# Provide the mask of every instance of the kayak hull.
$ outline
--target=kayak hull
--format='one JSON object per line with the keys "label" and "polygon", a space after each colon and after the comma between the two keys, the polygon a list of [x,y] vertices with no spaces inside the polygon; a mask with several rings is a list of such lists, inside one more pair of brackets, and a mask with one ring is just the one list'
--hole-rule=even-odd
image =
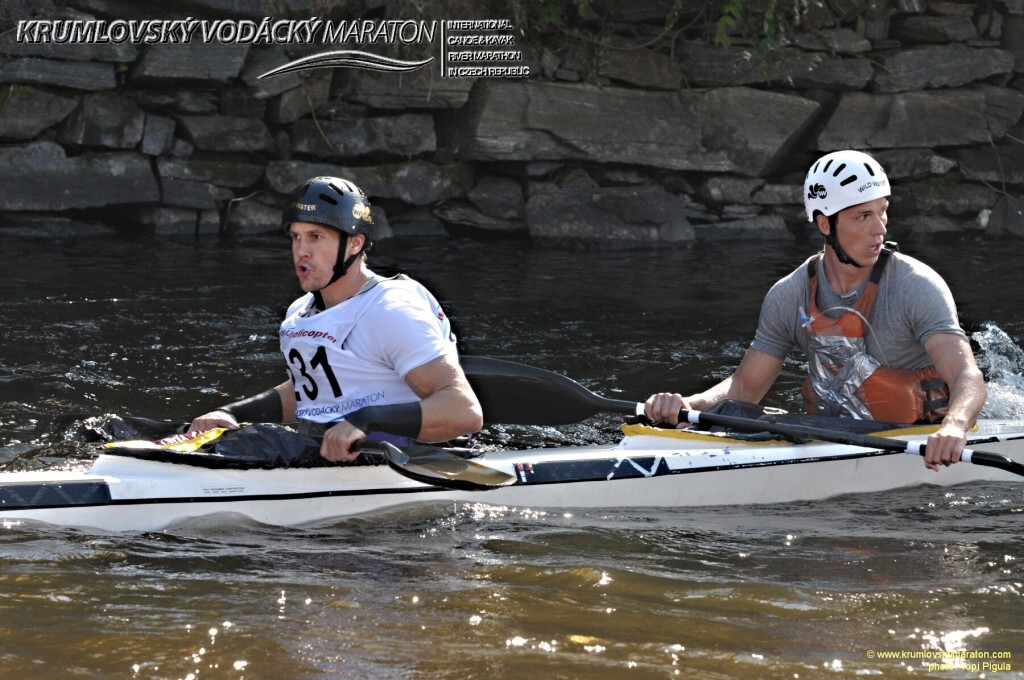
{"label": "kayak hull", "polygon": [[[542,509],[751,505],[820,500],[844,494],[877,492],[922,484],[954,485],[972,482],[1012,483],[1023,479],[1003,470],[963,463],[938,471],[927,470],[919,456],[828,443],[794,444],[740,442],[706,435],[677,438],[643,435],[628,436],[615,445],[491,452],[472,461],[514,477],[515,483],[485,491],[464,491],[408,479],[385,465],[274,469],[214,469],[106,454],[100,455],[89,470],[80,472],[45,471],[0,474],[0,521],[9,526],[26,521],[113,531],[156,531],[227,513],[270,525],[297,526],[428,502],[470,502]],[[1024,424],[989,423],[973,441],[985,441],[983,449],[1024,460]],[[987,441],[991,436],[1005,441]]]}
{"label": "kayak hull", "polygon": [[270,525],[297,526],[332,518],[366,514],[420,500],[419,496],[444,490],[410,480],[383,466],[370,466],[267,470],[220,470],[101,454],[87,472],[75,473],[55,471],[0,474],[0,522],[27,521],[114,531],[158,531],[204,517],[231,513]]}

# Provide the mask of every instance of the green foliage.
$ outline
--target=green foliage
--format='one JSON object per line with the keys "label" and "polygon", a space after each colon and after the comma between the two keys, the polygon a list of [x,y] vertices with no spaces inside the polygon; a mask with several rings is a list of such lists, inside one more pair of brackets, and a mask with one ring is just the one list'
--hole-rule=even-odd
{"label": "green foliage", "polygon": [[930,177],[912,182],[909,185],[913,193],[921,196],[930,200],[935,200],[942,196],[947,195],[956,184],[956,178],[947,174]]}
{"label": "green foliage", "polygon": [[721,15],[715,23],[715,43],[727,47],[731,45],[731,32],[735,30],[739,21],[743,18],[746,7],[746,0],[727,0],[722,8]]}
{"label": "green foliage", "polygon": [[[795,26],[801,18],[801,10],[800,3],[786,0],[725,0],[724,4],[711,0],[704,0],[705,8],[714,16],[717,10],[717,18],[714,22],[714,43],[727,47],[731,45],[735,35],[742,36],[757,45],[759,52],[766,52],[786,43]],[[720,9],[714,6],[721,4]]]}
{"label": "green foliage", "polygon": [[9,102],[18,97],[23,96],[28,96],[36,92],[36,89],[28,85],[12,84],[8,86],[0,89],[0,114],[5,110]]}
{"label": "green foliage", "polygon": [[576,19],[585,16],[590,8],[593,0],[528,0],[524,2],[514,3],[520,6],[524,13],[525,25],[540,32],[545,32],[553,29],[564,30],[574,23]]}
{"label": "green foliage", "polygon": [[[716,44],[728,47],[739,37],[758,46],[760,51],[768,51],[786,42],[801,17],[803,3],[799,0],[665,0],[665,30],[675,27],[684,13],[692,17],[702,17],[709,29],[707,36]],[[508,0],[520,28],[529,33],[537,34],[578,29],[581,23],[597,21],[607,26],[614,23],[614,11],[610,11],[607,5],[615,6],[614,0],[599,2],[595,0]],[[863,0],[845,0],[855,3]]]}
{"label": "green foliage", "polygon": [[535,4],[534,11],[533,22],[539,31],[543,32],[551,28],[564,28],[566,24],[564,9],[559,2],[551,0],[545,0]]}

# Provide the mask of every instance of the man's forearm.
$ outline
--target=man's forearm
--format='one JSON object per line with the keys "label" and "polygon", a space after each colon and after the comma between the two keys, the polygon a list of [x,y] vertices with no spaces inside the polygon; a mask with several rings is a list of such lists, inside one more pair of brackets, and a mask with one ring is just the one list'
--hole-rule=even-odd
{"label": "man's forearm", "polygon": [[969,368],[962,371],[950,388],[950,394],[947,414],[943,419],[943,424],[951,424],[961,428],[965,431],[974,425],[984,405],[987,395],[983,374],[978,368]]}
{"label": "man's forearm", "polygon": [[259,394],[221,407],[216,410],[229,413],[239,422],[261,423],[266,422],[281,422],[283,414],[282,401],[276,389],[269,389]]}
{"label": "man's forearm", "polygon": [[423,417],[422,428],[419,439],[423,441],[443,441],[479,431],[483,418],[479,403],[468,386],[451,385],[443,388],[430,395],[420,402]]}

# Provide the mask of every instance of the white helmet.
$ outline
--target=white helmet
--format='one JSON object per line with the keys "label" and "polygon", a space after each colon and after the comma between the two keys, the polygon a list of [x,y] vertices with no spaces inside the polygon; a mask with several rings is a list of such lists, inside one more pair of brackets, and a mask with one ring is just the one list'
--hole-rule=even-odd
{"label": "white helmet", "polygon": [[813,164],[808,172],[804,186],[805,207],[808,219],[813,222],[815,210],[829,217],[846,208],[890,195],[890,186],[886,175],[877,161],[866,153],[852,150],[842,150],[825,155]]}

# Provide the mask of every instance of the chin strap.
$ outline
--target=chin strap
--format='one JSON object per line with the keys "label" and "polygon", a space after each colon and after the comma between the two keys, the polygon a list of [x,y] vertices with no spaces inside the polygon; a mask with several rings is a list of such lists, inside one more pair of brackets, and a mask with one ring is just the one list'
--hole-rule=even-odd
{"label": "chin strap", "polygon": [[320,290],[312,291],[313,299],[313,307],[317,312],[321,312],[326,309],[324,300],[322,294]]}
{"label": "chin strap", "polygon": [[313,291],[314,301],[314,308],[320,311],[324,311],[325,305],[322,294],[322,290],[332,284],[345,275],[355,261],[368,250],[364,241],[364,247],[345,260],[341,262],[349,237],[343,234],[343,238],[339,242],[339,249],[337,259],[339,263],[334,266],[332,278],[328,282],[321,290]]}
{"label": "chin strap", "polygon": [[829,233],[824,236],[825,244],[831,247],[841,263],[854,266],[858,268],[863,268],[866,266],[855,261],[851,258],[848,255],[840,245],[836,234],[837,230],[837,225],[838,213],[827,217],[830,227]]}
{"label": "chin strap", "polygon": [[342,263],[334,267],[334,274],[327,285],[333,283],[345,275],[353,263],[365,252],[362,248],[361,250],[355,253]]}

